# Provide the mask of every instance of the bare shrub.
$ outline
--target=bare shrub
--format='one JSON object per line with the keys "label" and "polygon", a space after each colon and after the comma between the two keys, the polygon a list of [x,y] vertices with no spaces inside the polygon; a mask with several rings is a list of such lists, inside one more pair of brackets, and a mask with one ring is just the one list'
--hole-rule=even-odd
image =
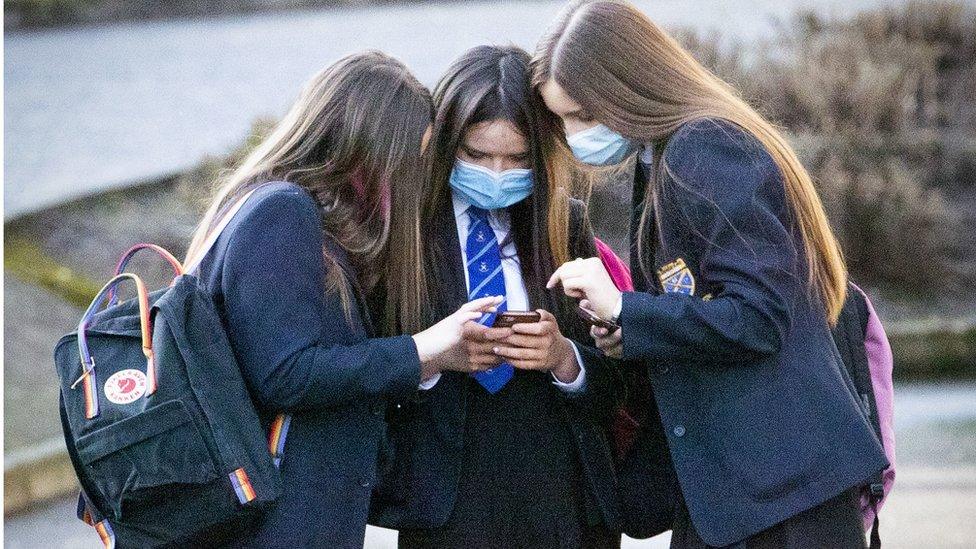
{"label": "bare shrub", "polygon": [[[817,184],[845,252],[854,279],[917,295],[945,291],[973,279],[966,258],[976,252],[976,238],[969,237],[966,221],[976,221],[968,206],[976,203],[976,11],[960,3],[912,3],[900,7],[871,10],[850,19],[829,20],[803,13],[789,24],[779,26],[773,40],[747,48],[722,43],[720,36],[678,32],[679,39],[711,70],[737,87],[759,110],[784,127]],[[606,185],[595,189],[595,202],[605,207],[619,202],[620,185]],[[619,210],[614,219],[596,226],[625,232],[628,213]],[[617,241],[621,236],[608,233],[607,237]]]}

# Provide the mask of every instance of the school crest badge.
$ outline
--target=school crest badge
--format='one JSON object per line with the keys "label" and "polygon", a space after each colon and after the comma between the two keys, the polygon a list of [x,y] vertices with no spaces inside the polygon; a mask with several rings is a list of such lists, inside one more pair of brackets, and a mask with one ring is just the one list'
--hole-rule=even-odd
{"label": "school crest badge", "polygon": [[658,277],[663,289],[667,293],[681,293],[689,295],[693,295],[695,291],[695,280],[694,276],[681,257],[662,267],[658,271]]}

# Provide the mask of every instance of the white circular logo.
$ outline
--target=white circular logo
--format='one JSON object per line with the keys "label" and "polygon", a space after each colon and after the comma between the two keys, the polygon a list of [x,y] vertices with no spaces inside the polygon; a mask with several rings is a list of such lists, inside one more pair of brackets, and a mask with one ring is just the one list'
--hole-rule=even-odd
{"label": "white circular logo", "polygon": [[135,369],[126,369],[117,372],[108,378],[104,386],[104,392],[107,399],[111,402],[117,404],[128,404],[133,402],[144,395],[146,391],[147,379],[144,373]]}

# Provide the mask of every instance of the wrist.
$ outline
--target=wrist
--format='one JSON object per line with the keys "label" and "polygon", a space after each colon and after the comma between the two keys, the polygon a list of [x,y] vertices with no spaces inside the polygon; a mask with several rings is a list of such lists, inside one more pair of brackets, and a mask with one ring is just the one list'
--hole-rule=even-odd
{"label": "wrist", "polygon": [[616,299],[614,300],[612,308],[608,319],[615,323],[619,321],[619,318],[622,311],[622,303],[623,293],[618,291]]}
{"label": "wrist", "polygon": [[428,381],[435,376],[441,373],[441,369],[437,363],[431,359],[427,361],[421,361],[420,374],[420,380],[422,383]]}
{"label": "wrist", "polygon": [[563,337],[560,345],[561,351],[559,354],[560,358],[555,366],[551,371],[552,375],[559,381],[563,383],[570,383],[577,379],[581,370],[580,366],[577,361],[575,352],[573,351],[572,344],[567,338]]}
{"label": "wrist", "polygon": [[433,354],[427,344],[427,342],[424,331],[411,336],[414,342],[420,363],[422,367],[422,372],[425,367],[432,366]]}

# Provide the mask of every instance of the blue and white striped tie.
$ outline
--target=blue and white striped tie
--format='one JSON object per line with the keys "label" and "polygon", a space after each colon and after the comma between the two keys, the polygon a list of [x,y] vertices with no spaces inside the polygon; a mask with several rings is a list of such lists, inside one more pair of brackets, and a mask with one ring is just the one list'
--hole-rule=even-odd
{"label": "blue and white striped tie", "polygon": [[[505,296],[505,283],[502,268],[500,248],[494,233],[488,222],[488,211],[472,206],[467,210],[470,220],[466,245],[467,269],[469,282],[468,301],[487,296]],[[479,383],[490,393],[495,394],[513,377],[514,369],[509,363],[503,363],[489,370],[473,374]],[[489,326],[493,323],[496,315],[492,313],[486,313],[479,322]],[[506,303],[504,300],[497,308],[498,312],[506,311]]]}

